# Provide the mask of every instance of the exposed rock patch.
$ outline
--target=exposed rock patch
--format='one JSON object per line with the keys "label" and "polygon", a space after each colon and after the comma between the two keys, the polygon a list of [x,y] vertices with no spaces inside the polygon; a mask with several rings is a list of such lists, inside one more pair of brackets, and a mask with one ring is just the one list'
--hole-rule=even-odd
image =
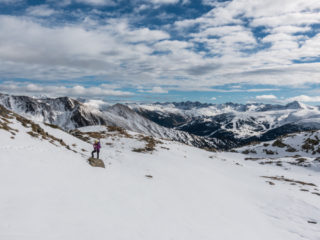
{"label": "exposed rock patch", "polygon": [[105,166],[104,162],[100,159],[93,158],[89,158],[88,161],[88,162],[92,167],[96,167],[105,168]]}

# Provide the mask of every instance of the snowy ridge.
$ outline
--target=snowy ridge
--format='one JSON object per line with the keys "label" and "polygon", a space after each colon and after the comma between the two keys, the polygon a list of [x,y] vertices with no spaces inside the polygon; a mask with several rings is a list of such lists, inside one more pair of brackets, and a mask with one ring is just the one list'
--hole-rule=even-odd
{"label": "snowy ridge", "polygon": [[316,130],[320,129],[320,114],[319,107],[309,106],[297,102],[293,102],[286,105],[254,104],[235,104],[231,103],[221,104],[203,104],[196,102],[141,104],[133,104],[125,105],[121,104],[109,105],[101,101],[94,100],[81,102],[67,97],[54,99],[46,98],[39,99],[21,96],[13,96],[0,94],[0,104],[30,119],[57,125],[66,130],[74,129],[79,127],[99,125],[116,126],[132,131],[160,138],[170,139],[203,148],[212,148],[224,150],[242,146],[257,141],[261,142],[273,140],[280,136],[301,131]]}
{"label": "snowy ridge", "polygon": [[[299,240],[303,239],[317,240],[320,233],[319,227],[320,219],[319,174],[311,169],[294,166],[287,170],[271,165],[260,165],[250,161],[245,161],[243,155],[238,153],[213,153],[179,143],[164,140],[156,141],[153,151],[143,152],[133,151],[145,146],[144,137],[138,134],[104,126],[91,126],[79,129],[83,137],[87,137],[85,142],[56,127],[30,121],[0,106],[0,186],[2,193],[0,197],[0,239],[27,240],[41,240],[45,239],[62,240],[76,239],[80,240],[103,239],[158,240],[175,239],[180,240],[211,239],[240,240]],[[95,137],[101,138],[101,158],[107,168],[93,168],[86,162],[92,148],[91,144]]]}
{"label": "snowy ridge", "polygon": [[94,103],[82,103],[76,100],[66,97],[53,99],[47,98],[38,99],[21,96],[13,96],[0,94],[0,104],[3,104],[7,108],[32,120],[44,122],[56,125],[66,130],[69,130],[85,126],[98,125],[117,126],[132,131],[149,135],[160,138],[164,138],[185,143],[204,148],[213,148],[217,147],[217,144],[224,144],[220,141],[215,139],[210,140],[184,132],[163,127],[145,118],[124,105],[118,104],[101,109],[97,107],[96,108]]}
{"label": "snowy ridge", "polygon": [[102,114],[98,111],[92,110],[91,112],[91,108],[81,103],[76,100],[66,97],[54,98],[56,99],[49,98],[45,98],[39,99],[23,96],[15,96],[0,94],[0,104],[4,105],[8,109],[13,111],[32,120],[44,122],[57,125],[67,130],[86,125],[107,124],[107,121],[102,118]]}

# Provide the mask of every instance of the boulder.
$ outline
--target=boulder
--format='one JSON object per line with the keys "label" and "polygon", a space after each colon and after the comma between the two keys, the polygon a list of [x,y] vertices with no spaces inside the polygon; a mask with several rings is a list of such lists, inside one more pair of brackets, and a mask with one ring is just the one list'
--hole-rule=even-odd
{"label": "boulder", "polygon": [[99,159],[95,158],[89,158],[88,161],[90,165],[94,167],[98,167],[105,168],[105,165],[103,161]]}

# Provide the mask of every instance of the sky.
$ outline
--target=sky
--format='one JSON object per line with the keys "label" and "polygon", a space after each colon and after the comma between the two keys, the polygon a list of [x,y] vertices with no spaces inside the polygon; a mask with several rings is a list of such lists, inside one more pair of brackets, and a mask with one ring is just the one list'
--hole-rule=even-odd
{"label": "sky", "polygon": [[294,100],[320,105],[320,0],[147,0],[0,0],[0,92],[4,93],[37,96],[66,96],[97,99],[118,102],[145,102],[196,101],[213,103],[232,102],[246,103],[251,102],[286,103]]}

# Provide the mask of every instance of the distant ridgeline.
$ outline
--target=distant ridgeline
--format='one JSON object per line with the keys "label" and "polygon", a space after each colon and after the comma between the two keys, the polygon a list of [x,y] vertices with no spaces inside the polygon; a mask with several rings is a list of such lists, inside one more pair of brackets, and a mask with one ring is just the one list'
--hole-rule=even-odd
{"label": "distant ridgeline", "polygon": [[160,138],[170,139],[203,148],[212,149],[229,149],[245,145],[250,143],[273,140],[282,135],[304,131],[320,129],[320,111],[318,106],[308,106],[298,102],[293,102],[286,105],[257,104],[236,104],[232,103],[220,104],[204,104],[197,102],[164,103],[144,104],[116,104],[102,109],[98,109],[85,102],[66,97],[54,98],[35,98],[23,96],[13,96],[5,94],[0,94],[0,103],[7,108],[30,119],[56,125],[66,130],[70,130],[80,127],[95,125],[101,125],[114,126]]}

